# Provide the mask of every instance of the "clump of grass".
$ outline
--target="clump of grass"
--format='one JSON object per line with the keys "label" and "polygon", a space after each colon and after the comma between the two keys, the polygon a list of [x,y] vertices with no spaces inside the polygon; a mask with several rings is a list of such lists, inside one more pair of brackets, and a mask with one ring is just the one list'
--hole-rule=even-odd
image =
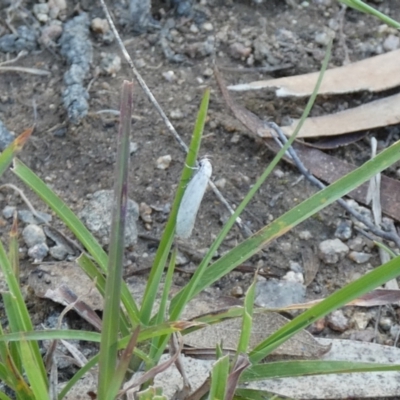
{"label": "clump of grass", "polygon": [[[14,394],[17,399],[62,399],[76,382],[92,367],[99,363],[98,399],[110,400],[122,395],[121,388],[127,377],[139,370],[146,372],[135,383],[143,389],[138,398],[162,398],[162,392],[150,386],[154,376],[170,366],[181,350],[179,342],[173,346],[175,353],[171,361],[159,365],[159,360],[174,333],[202,328],[202,320],[187,322],[179,320],[184,308],[194,297],[271,242],[400,159],[400,142],[396,143],[359,168],[303,202],[263,228],[212,263],[212,256],[219,247],[237,218],[287,150],[294,139],[294,134],[264,172],[223,228],[187,285],[168,302],[175,264],[176,250],[172,250],[178,208],[185,189],[185,183],[190,179],[197,157],[205,124],[210,93],[206,89],[199,110],[190,147],[170,215],[160,242],[140,307],[135,301],[122,279],[122,265],[124,229],[127,195],[129,157],[127,152],[130,133],[130,121],[133,99],[133,84],[124,81],[122,90],[117,164],[115,174],[115,197],[109,255],[106,254],[98,242],[62,200],[32,171],[15,157],[31,133],[27,131],[14,141],[0,156],[0,175],[8,168],[13,160],[12,171],[52,209],[78,239],[85,251],[77,261],[88,276],[92,278],[104,299],[103,329],[101,333],[69,330],[34,331],[20,288],[18,275],[17,226],[15,220],[11,231],[9,255],[0,241],[0,263],[8,288],[2,296],[7,317],[7,327],[0,326],[0,379]],[[221,348],[216,349],[217,361],[214,365],[207,389],[209,398],[261,398],[264,394],[237,387],[242,382],[279,377],[332,373],[399,370],[400,366],[368,363],[322,361],[283,361],[272,363],[262,363],[263,359],[288,339],[315,321],[363,294],[400,275],[400,255],[341,289],[320,303],[301,314],[270,336],[249,350],[249,341],[254,312],[253,308],[255,285],[251,285],[246,295],[243,307],[227,310],[225,317],[242,318],[242,329],[236,353],[232,358],[224,356]],[[54,366],[49,378],[40,353],[38,341],[44,340],[75,339],[101,343],[99,353],[77,372],[60,393],[56,393]],[[306,118],[318,90],[318,84],[301,120]],[[161,301],[157,310],[153,310],[156,296],[161,291]],[[218,323],[220,316],[208,316],[207,323]],[[0,392],[0,399],[11,399],[5,392]],[[321,75],[328,62],[327,55]],[[163,285],[162,278],[166,268]]]}

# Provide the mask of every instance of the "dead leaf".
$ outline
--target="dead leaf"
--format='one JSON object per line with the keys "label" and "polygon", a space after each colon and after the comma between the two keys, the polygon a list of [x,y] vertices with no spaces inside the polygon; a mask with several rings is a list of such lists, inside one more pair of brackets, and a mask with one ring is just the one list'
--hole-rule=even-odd
{"label": "dead leaf", "polygon": [[78,265],[72,262],[60,262],[58,263],[48,263],[39,265],[37,268],[30,273],[28,282],[38,297],[45,297],[48,290],[50,289],[54,291],[62,285],[66,286],[73,289],[73,293],[88,305],[94,310],[103,310],[103,299],[101,295],[95,287],[93,282],[87,276]]}
{"label": "dead leaf", "polygon": [[303,262],[304,274],[304,284],[306,287],[311,284],[315,277],[319,269],[320,262],[318,257],[317,252],[309,247],[303,248],[301,253]]}
{"label": "dead leaf", "polygon": [[[378,92],[392,88],[400,85],[400,75],[398,71],[400,56],[400,49],[340,67],[331,69],[325,72],[323,81],[318,94],[333,94],[352,93],[362,91]],[[313,91],[320,72],[268,80],[257,81],[245,84],[227,86],[229,90],[238,91],[269,89],[276,90],[277,97],[293,96],[300,97],[309,96]]]}
{"label": "dead leaf", "polygon": [[[328,136],[338,135],[353,132],[361,131],[398,124],[400,121],[399,106],[400,108],[400,93],[392,96],[387,97],[336,113],[317,117],[311,117],[306,119],[302,127],[298,137],[304,138]],[[294,131],[299,121],[293,118],[291,126],[281,127],[282,131],[289,137]]]}
{"label": "dead leaf", "polygon": [[[236,351],[241,329],[241,319],[230,319],[206,327],[191,333],[184,336],[184,343],[197,349],[211,349],[215,352],[216,345],[222,343],[223,349],[226,350]],[[311,334],[303,330],[287,341],[271,353],[273,355],[286,356],[302,358],[318,358],[323,354],[329,350],[329,347],[321,346],[314,338]],[[249,345],[250,350],[288,322],[289,320],[277,313],[271,312],[265,313],[257,313],[253,315],[253,327]]]}

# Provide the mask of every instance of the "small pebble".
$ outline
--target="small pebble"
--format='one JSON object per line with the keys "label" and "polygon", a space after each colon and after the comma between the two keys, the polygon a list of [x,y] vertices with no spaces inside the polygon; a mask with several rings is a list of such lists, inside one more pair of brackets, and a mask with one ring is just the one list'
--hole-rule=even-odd
{"label": "small pebble", "polygon": [[94,18],[91,22],[91,26],[90,24],[91,29],[95,34],[99,34],[103,35],[109,32],[110,28],[107,20],[106,19],[98,18]]}
{"label": "small pebble", "polygon": [[130,142],[129,147],[129,151],[130,155],[131,155],[137,152],[138,148],[138,143],[136,142]]}
{"label": "small pebble", "polygon": [[36,245],[36,244],[45,243],[46,241],[46,237],[43,230],[40,226],[32,224],[30,224],[23,229],[22,234],[24,240],[27,246],[30,248]]}
{"label": "small pebble", "polygon": [[373,255],[366,253],[353,251],[348,254],[348,258],[358,264],[362,264],[368,262],[372,256]]}
{"label": "small pebble", "polygon": [[352,237],[352,232],[351,221],[346,220],[342,220],[338,225],[335,232],[335,237],[341,240],[347,240]]}
{"label": "small pebble", "polygon": [[382,317],[379,322],[379,324],[380,328],[386,332],[387,332],[388,330],[389,332],[393,325],[393,322],[391,318],[387,317]]}
{"label": "small pebble", "polygon": [[250,55],[252,50],[251,47],[247,47],[237,41],[230,46],[229,51],[232,58],[237,59],[241,59],[246,58]]}
{"label": "small pebble", "polygon": [[16,207],[14,206],[5,206],[2,212],[2,214],[5,219],[8,219],[12,218],[16,209]]}
{"label": "small pebble", "polygon": [[240,141],[240,135],[236,133],[231,137],[231,143],[236,144]]}
{"label": "small pebble", "polygon": [[328,325],[331,329],[335,331],[342,332],[346,331],[349,327],[349,319],[344,315],[342,310],[337,310],[333,312],[327,317]]}
{"label": "small pebble", "polygon": [[273,174],[278,178],[282,178],[286,175],[285,174],[281,169],[277,168],[273,171]]}
{"label": "small pebble", "polygon": [[117,55],[113,53],[101,53],[101,57],[100,66],[101,70],[104,72],[108,75],[115,76],[117,72],[121,69],[121,58]]}
{"label": "small pebble", "polygon": [[227,182],[225,178],[221,178],[216,181],[215,182],[216,187],[220,189],[224,189],[226,185],[226,181]]}
{"label": "small pebble", "polygon": [[362,251],[363,248],[365,244],[363,238],[360,236],[358,236],[353,239],[351,239],[348,243],[349,248],[352,250],[357,251]]}
{"label": "small pebble", "polygon": [[198,32],[199,34],[199,29],[196,24],[191,24],[190,28],[189,28],[191,33],[197,34]]}
{"label": "small pebble", "polygon": [[43,260],[48,254],[49,249],[46,243],[39,243],[34,245],[34,246],[29,248],[28,253],[29,256],[34,259],[34,263],[42,262]]}
{"label": "small pebble", "polygon": [[308,331],[313,334],[318,334],[322,332],[325,328],[326,326],[326,322],[325,318],[321,318],[314,322],[309,326]]}
{"label": "small pebble", "polygon": [[57,244],[57,245],[50,247],[49,252],[52,257],[57,260],[64,260],[67,256],[69,252],[68,251],[63,245]]}
{"label": "small pebble", "polygon": [[348,246],[344,244],[341,240],[337,239],[331,240],[325,240],[319,244],[319,256],[321,260],[328,264],[335,264],[344,258],[349,251]]}
{"label": "small pebble", "polygon": [[300,272],[288,271],[281,279],[289,282],[293,282],[303,284],[304,282],[304,277],[302,273]]}
{"label": "small pebble", "polygon": [[213,69],[208,67],[209,68],[206,68],[203,72],[203,76],[208,78],[209,77],[213,76],[214,72],[213,73]]}
{"label": "small pebble", "polygon": [[313,238],[313,236],[311,232],[307,230],[303,230],[305,231],[300,231],[298,234],[299,238],[303,240],[309,240]]}
{"label": "small pebble", "polygon": [[301,283],[286,281],[285,280],[279,281],[275,279],[273,279],[266,281],[257,281],[256,286],[255,305],[268,308],[281,308],[290,305],[304,302],[305,298],[305,288]]}
{"label": "small pebble", "polygon": [[171,82],[169,83],[176,81],[176,76],[174,72],[175,71],[170,70],[162,73],[163,78],[168,82]]}
{"label": "small pebble", "polygon": [[386,51],[393,51],[399,48],[400,43],[400,39],[399,37],[392,34],[391,34],[384,40],[383,45],[383,49]]}
{"label": "small pebble", "polygon": [[352,315],[351,319],[351,323],[355,326],[353,327],[359,330],[363,330],[366,329],[372,317],[371,314],[363,312],[356,312]]}
{"label": "small pebble", "polygon": [[213,31],[214,28],[213,27],[212,23],[208,22],[206,22],[202,25],[202,29],[205,31],[209,32]]}
{"label": "small pebble", "polygon": [[156,165],[158,169],[165,170],[169,167],[172,160],[172,159],[171,155],[164,155],[166,156],[162,156],[157,159]]}
{"label": "small pebble", "polygon": [[182,111],[179,109],[175,109],[170,112],[170,118],[174,120],[178,120],[183,119],[184,115]]}
{"label": "small pebble", "polygon": [[244,292],[242,287],[240,286],[236,286],[232,288],[230,294],[232,295],[230,296],[236,297],[238,298],[243,296]]}
{"label": "small pebble", "polygon": [[139,206],[139,213],[140,217],[143,221],[147,223],[151,223],[152,222],[152,218],[151,216],[152,212],[152,208],[148,205],[146,203],[142,202]]}

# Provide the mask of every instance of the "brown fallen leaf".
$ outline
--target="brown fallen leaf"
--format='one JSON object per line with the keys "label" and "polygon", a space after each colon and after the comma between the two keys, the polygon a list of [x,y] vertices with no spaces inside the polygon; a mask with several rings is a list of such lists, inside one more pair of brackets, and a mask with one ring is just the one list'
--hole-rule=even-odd
{"label": "brown fallen leaf", "polygon": [[[387,97],[336,113],[317,117],[311,117],[306,119],[302,127],[298,137],[304,138],[330,136],[337,135],[388,126],[400,123],[400,116],[399,112],[400,104],[400,93],[392,96]],[[292,135],[297,125],[299,120],[293,118],[292,124],[281,128],[284,133],[288,136]]]}
{"label": "brown fallen leaf", "polygon": [[46,293],[49,289],[55,291],[63,285],[69,288],[73,288],[73,292],[78,298],[86,303],[93,310],[103,310],[103,299],[101,295],[95,287],[93,282],[87,276],[78,265],[72,262],[60,262],[58,263],[52,263],[42,264],[30,273],[28,282],[38,297],[46,297]]}
{"label": "brown fallen leaf", "polygon": [[[197,349],[209,349],[215,352],[216,345],[222,343],[223,349],[234,351],[236,350],[242,326],[242,321],[238,318],[226,320],[212,325],[209,325],[204,328],[188,334],[184,336],[184,344]],[[329,351],[329,346],[321,346],[314,338],[311,334],[303,330],[298,333],[272,352],[271,354],[275,356],[284,356],[300,358],[317,358]],[[269,312],[267,313],[257,313],[253,315],[253,324],[249,347],[251,349],[264,340],[270,335],[287,323],[288,319],[275,312]]]}
{"label": "brown fallen leaf", "polygon": [[[400,85],[399,63],[400,59],[400,49],[340,67],[327,70],[324,75],[323,81],[318,94],[333,94],[352,93],[362,91],[378,92],[392,88]],[[307,74],[268,80],[257,81],[245,84],[235,85],[228,86],[228,89],[234,91],[241,91],[267,89],[275,90],[278,97],[291,96],[302,97],[311,95],[313,91],[318,78],[319,72],[316,72]]]}

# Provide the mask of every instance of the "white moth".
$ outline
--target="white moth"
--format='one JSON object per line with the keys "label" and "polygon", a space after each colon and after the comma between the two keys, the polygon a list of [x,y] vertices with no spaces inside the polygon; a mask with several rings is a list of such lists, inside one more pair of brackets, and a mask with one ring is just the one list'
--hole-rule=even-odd
{"label": "white moth", "polygon": [[176,225],[176,235],[181,238],[185,239],[189,238],[192,232],[200,205],[212,173],[212,166],[208,159],[204,159],[199,162],[199,168],[189,183],[184,194],[178,211]]}

